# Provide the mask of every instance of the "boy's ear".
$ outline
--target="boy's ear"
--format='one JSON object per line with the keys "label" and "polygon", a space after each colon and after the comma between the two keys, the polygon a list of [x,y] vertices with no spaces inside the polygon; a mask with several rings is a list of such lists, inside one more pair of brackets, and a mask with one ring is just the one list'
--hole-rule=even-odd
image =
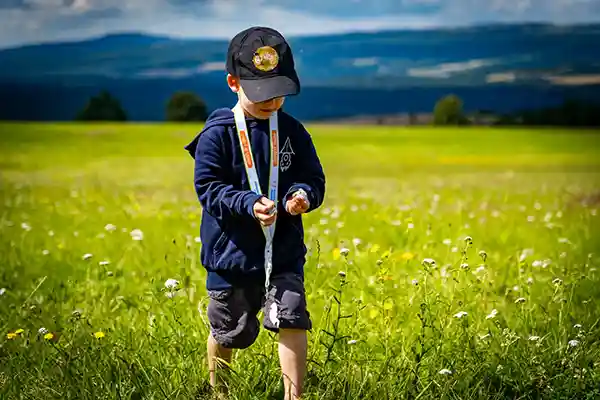
{"label": "boy's ear", "polygon": [[240,87],[238,79],[230,74],[227,74],[227,83],[230,88],[232,92],[236,93],[238,92]]}

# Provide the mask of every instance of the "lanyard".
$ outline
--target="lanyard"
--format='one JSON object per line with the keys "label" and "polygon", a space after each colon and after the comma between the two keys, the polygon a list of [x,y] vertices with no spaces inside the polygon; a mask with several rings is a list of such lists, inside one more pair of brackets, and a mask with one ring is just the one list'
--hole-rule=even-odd
{"label": "lanyard", "polygon": [[[241,107],[238,103],[233,109],[240,146],[244,160],[244,163],[251,189],[258,194],[262,194],[250,142],[244,113]],[[275,203],[275,207],[277,207],[279,153],[278,148],[279,137],[277,112],[275,112],[269,117],[270,129],[270,168],[268,197]],[[270,275],[272,271],[272,253],[273,241],[275,230],[275,222],[270,226],[262,226],[263,234],[265,235],[266,243],[264,254],[265,262],[265,286],[268,290]]]}

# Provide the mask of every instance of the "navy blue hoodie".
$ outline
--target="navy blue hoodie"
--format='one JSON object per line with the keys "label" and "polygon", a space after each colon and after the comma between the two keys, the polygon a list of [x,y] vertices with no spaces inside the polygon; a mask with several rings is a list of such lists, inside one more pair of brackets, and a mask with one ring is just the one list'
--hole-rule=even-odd
{"label": "navy blue hoodie", "polygon": [[[224,289],[234,285],[264,282],[264,258],[265,238],[260,225],[253,213],[253,205],[262,196],[250,190],[235,124],[233,110],[226,108],[216,110],[209,116],[203,129],[185,148],[195,160],[194,181],[195,189],[202,208],[200,235],[202,245],[200,254],[201,262],[208,273],[206,286],[208,290]],[[273,275],[283,271],[290,271],[303,275],[306,251],[301,215],[293,216],[285,210],[285,200],[298,189],[306,190],[310,204],[309,212],[317,208],[322,204],[325,192],[325,179],[323,170],[310,136],[301,123],[280,109],[278,113],[280,158],[278,197],[278,210],[273,247]],[[269,120],[263,120],[246,117],[248,132],[262,192],[267,193],[270,168]]]}

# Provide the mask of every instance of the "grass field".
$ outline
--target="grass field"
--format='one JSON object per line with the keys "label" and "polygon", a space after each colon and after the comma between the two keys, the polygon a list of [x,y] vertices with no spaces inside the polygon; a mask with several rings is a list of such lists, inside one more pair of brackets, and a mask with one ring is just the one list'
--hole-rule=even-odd
{"label": "grass field", "polygon": [[[305,399],[591,399],[600,397],[600,225],[596,211],[600,206],[600,153],[597,133],[560,130],[388,128],[309,126],[327,175],[326,204],[304,218],[307,244],[306,289],[314,328],[309,335],[309,366]],[[0,124],[0,399],[197,399],[208,398],[205,342],[208,331],[205,310],[204,270],[198,262],[200,210],[193,188],[193,161],[183,149],[199,128],[193,125],[144,125]],[[235,354],[230,389],[232,399],[281,399],[276,338],[263,330],[255,346]],[[170,277],[180,282],[172,293],[164,285]]]}

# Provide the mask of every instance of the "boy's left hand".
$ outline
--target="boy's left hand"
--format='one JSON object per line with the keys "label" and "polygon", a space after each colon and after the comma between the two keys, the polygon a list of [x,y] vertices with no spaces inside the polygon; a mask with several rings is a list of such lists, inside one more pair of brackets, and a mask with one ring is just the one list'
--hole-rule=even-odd
{"label": "boy's left hand", "polygon": [[293,195],[290,199],[285,202],[285,208],[288,213],[292,215],[296,215],[301,214],[307,211],[309,207],[309,203],[305,195],[301,194]]}

